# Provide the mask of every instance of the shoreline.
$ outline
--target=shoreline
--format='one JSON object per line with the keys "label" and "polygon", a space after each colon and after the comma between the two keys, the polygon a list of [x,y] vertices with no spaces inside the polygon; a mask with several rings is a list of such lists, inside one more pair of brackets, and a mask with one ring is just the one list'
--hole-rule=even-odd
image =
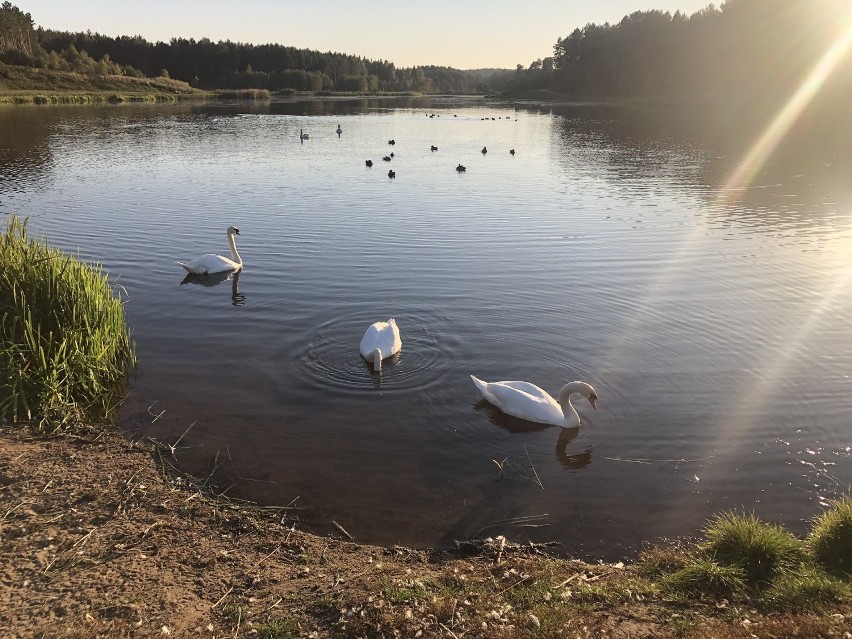
{"label": "shoreline", "polygon": [[440,637],[809,637],[818,636],[844,638],[852,637],[852,608],[847,601],[818,613],[758,612],[754,603],[707,599],[686,602],[666,594],[643,576],[641,559],[632,565],[593,563],[550,556],[547,547],[501,537],[460,542],[452,549],[416,550],[397,546],[381,547],[352,543],[344,534],[322,537],[301,530],[286,508],[264,508],[214,495],[204,478],[191,478],[173,469],[170,445],[132,441],[116,430],[88,431],[78,435],[45,436],[23,426],[1,425],[0,430],[0,538],[3,556],[0,625],[13,637],[52,636],[75,637],[357,637],[361,636]]}

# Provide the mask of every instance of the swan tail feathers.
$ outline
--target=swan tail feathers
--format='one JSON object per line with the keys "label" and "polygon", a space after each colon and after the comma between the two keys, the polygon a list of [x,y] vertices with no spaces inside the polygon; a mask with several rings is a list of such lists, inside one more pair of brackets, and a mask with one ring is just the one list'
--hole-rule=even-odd
{"label": "swan tail feathers", "polygon": [[174,262],[180,266],[184,268],[188,273],[192,273],[193,272],[189,266],[185,263],[178,261]]}
{"label": "swan tail feathers", "polygon": [[470,375],[471,379],[480,392],[485,396],[486,392],[487,383],[479,379],[473,375]]}

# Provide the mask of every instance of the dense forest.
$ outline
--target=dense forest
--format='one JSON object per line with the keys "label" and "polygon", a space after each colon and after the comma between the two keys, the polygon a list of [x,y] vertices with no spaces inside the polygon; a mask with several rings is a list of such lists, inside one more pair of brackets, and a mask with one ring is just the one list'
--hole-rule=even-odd
{"label": "dense forest", "polygon": [[[553,55],[510,70],[494,69],[471,71],[432,66],[397,68],[392,62],[370,60],[337,52],[321,52],[274,44],[257,45],[222,41],[175,38],[168,42],[150,43],[140,36],[108,36],[95,33],[75,33],[35,28],[31,17],[5,1],[0,8],[0,62],[94,74],[169,76],[203,89],[259,88],[269,90],[454,93],[548,90],[571,96],[598,98],[663,98],[776,102],[789,96],[832,44],[849,32],[850,0],[727,0],[717,7],[712,4],[691,15],[650,10],[633,12],[616,24],[591,24],[575,29],[553,45]],[[839,98],[852,97],[852,47],[848,47],[824,92]]]}
{"label": "dense forest", "polygon": [[[788,97],[832,45],[848,35],[852,24],[852,4],[847,0],[727,0],[717,7],[712,4],[690,16],[659,11],[636,11],[615,24],[589,24],[556,41],[552,57],[534,61],[526,70],[519,66],[511,83],[512,90],[549,89],[576,96],[617,97],[668,97],[698,99],[759,99],[768,103]],[[852,84],[852,47],[848,47],[831,79],[835,89],[848,92]]]}
{"label": "dense forest", "polygon": [[253,45],[233,42],[174,38],[168,42],[151,43],[140,36],[109,36],[91,32],[75,33],[35,28],[32,18],[7,2],[0,6],[0,63],[104,75],[164,76],[186,81],[198,89],[236,89],[251,88],[272,90],[375,92],[472,93],[496,90],[493,81],[512,75],[506,70],[464,71],[445,67],[429,66],[398,68],[391,62],[370,60],[342,53],[313,51],[276,44]]}

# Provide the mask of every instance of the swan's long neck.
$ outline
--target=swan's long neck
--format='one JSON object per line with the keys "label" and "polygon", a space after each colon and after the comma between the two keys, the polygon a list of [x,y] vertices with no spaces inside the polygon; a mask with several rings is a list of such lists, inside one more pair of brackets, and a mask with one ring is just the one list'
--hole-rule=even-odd
{"label": "swan's long neck", "polygon": [[383,360],[382,352],[380,348],[376,348],[373,353],[373,368],[375,372],[381,372],[382,364],[382,358]]}
{"label": "swan's long neck", "polygon": [[241,266],[242,264],[242,260],[237,250],[235,238],[235,233],[229,233],[228,237],[230,249],[233,261],[237,263]]}
{"label": "swan's long neck", "polygon": [[559,402],[563,412],[564,418],[564,422],[563,427],[568,428],[572,428],[578,426],[580,423],[580,417],[578,413],[571,403],[570,397],[572,393],[569,389],[567,393],[563,388],[563,392],[560,393]]}
{"label": "swan's long neck", "polygon": [[593,388],[585,382],[576,381],[565,384],[560,391],[559,396],[559,403],[562,409],[564,417],[564,427],[572,428],[580,425],[580,416],[574,408],[570,400],[571,396],[576,393],[588,398],[594,409],[597,398]]}
{"label": "swan's long neck", "polygon": [[573,394],[582,394],[581,388],[578,387],[578,383],[572,382],[563,386],[560,391],[558,400],[563,412],[564,420],[563,426],[567,428],[571,428],[579,426],[580,422],[580,416],[572,404],[570,399]]}

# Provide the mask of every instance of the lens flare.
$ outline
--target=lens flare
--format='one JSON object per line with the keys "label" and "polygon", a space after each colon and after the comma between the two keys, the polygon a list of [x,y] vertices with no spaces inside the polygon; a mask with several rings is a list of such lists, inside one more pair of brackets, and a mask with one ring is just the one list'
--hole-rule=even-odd
{"label": "lens flare", "polygon": [[[841,256],[836,277],[828,279],[824,290],[805,316],[800,318],[795,329],[785,339],[785,347],[769,353],[755,368],[762,373],[741,395],[727,417],[725,424],[721,424],[716,438],[720,443],[729,439],[730,433],[735,430],[742,432],[750,427],[748,415],[767,400],[788,369],[797,362],[802,349],[814,331],[819,329],[820,319],[834,308],[838,301],[847,299],[849,287],[852,282],[852,264]],[[772,153],[844,57],[852,44],[852,20],[849,27],[821,58],[799,88],[795,92],[740,163],[723,188],[719,197],[723,204],[734,205],[748,187]]]}
{"label": "lens flare", "polygon": [[742,160],[722,189],[720,197],[727,205],[736,204],[746,188],[754,179],[772,153],[843,58],[852,43],[852,22],[844,34],[835,42],[817,63],[814,68]]}

